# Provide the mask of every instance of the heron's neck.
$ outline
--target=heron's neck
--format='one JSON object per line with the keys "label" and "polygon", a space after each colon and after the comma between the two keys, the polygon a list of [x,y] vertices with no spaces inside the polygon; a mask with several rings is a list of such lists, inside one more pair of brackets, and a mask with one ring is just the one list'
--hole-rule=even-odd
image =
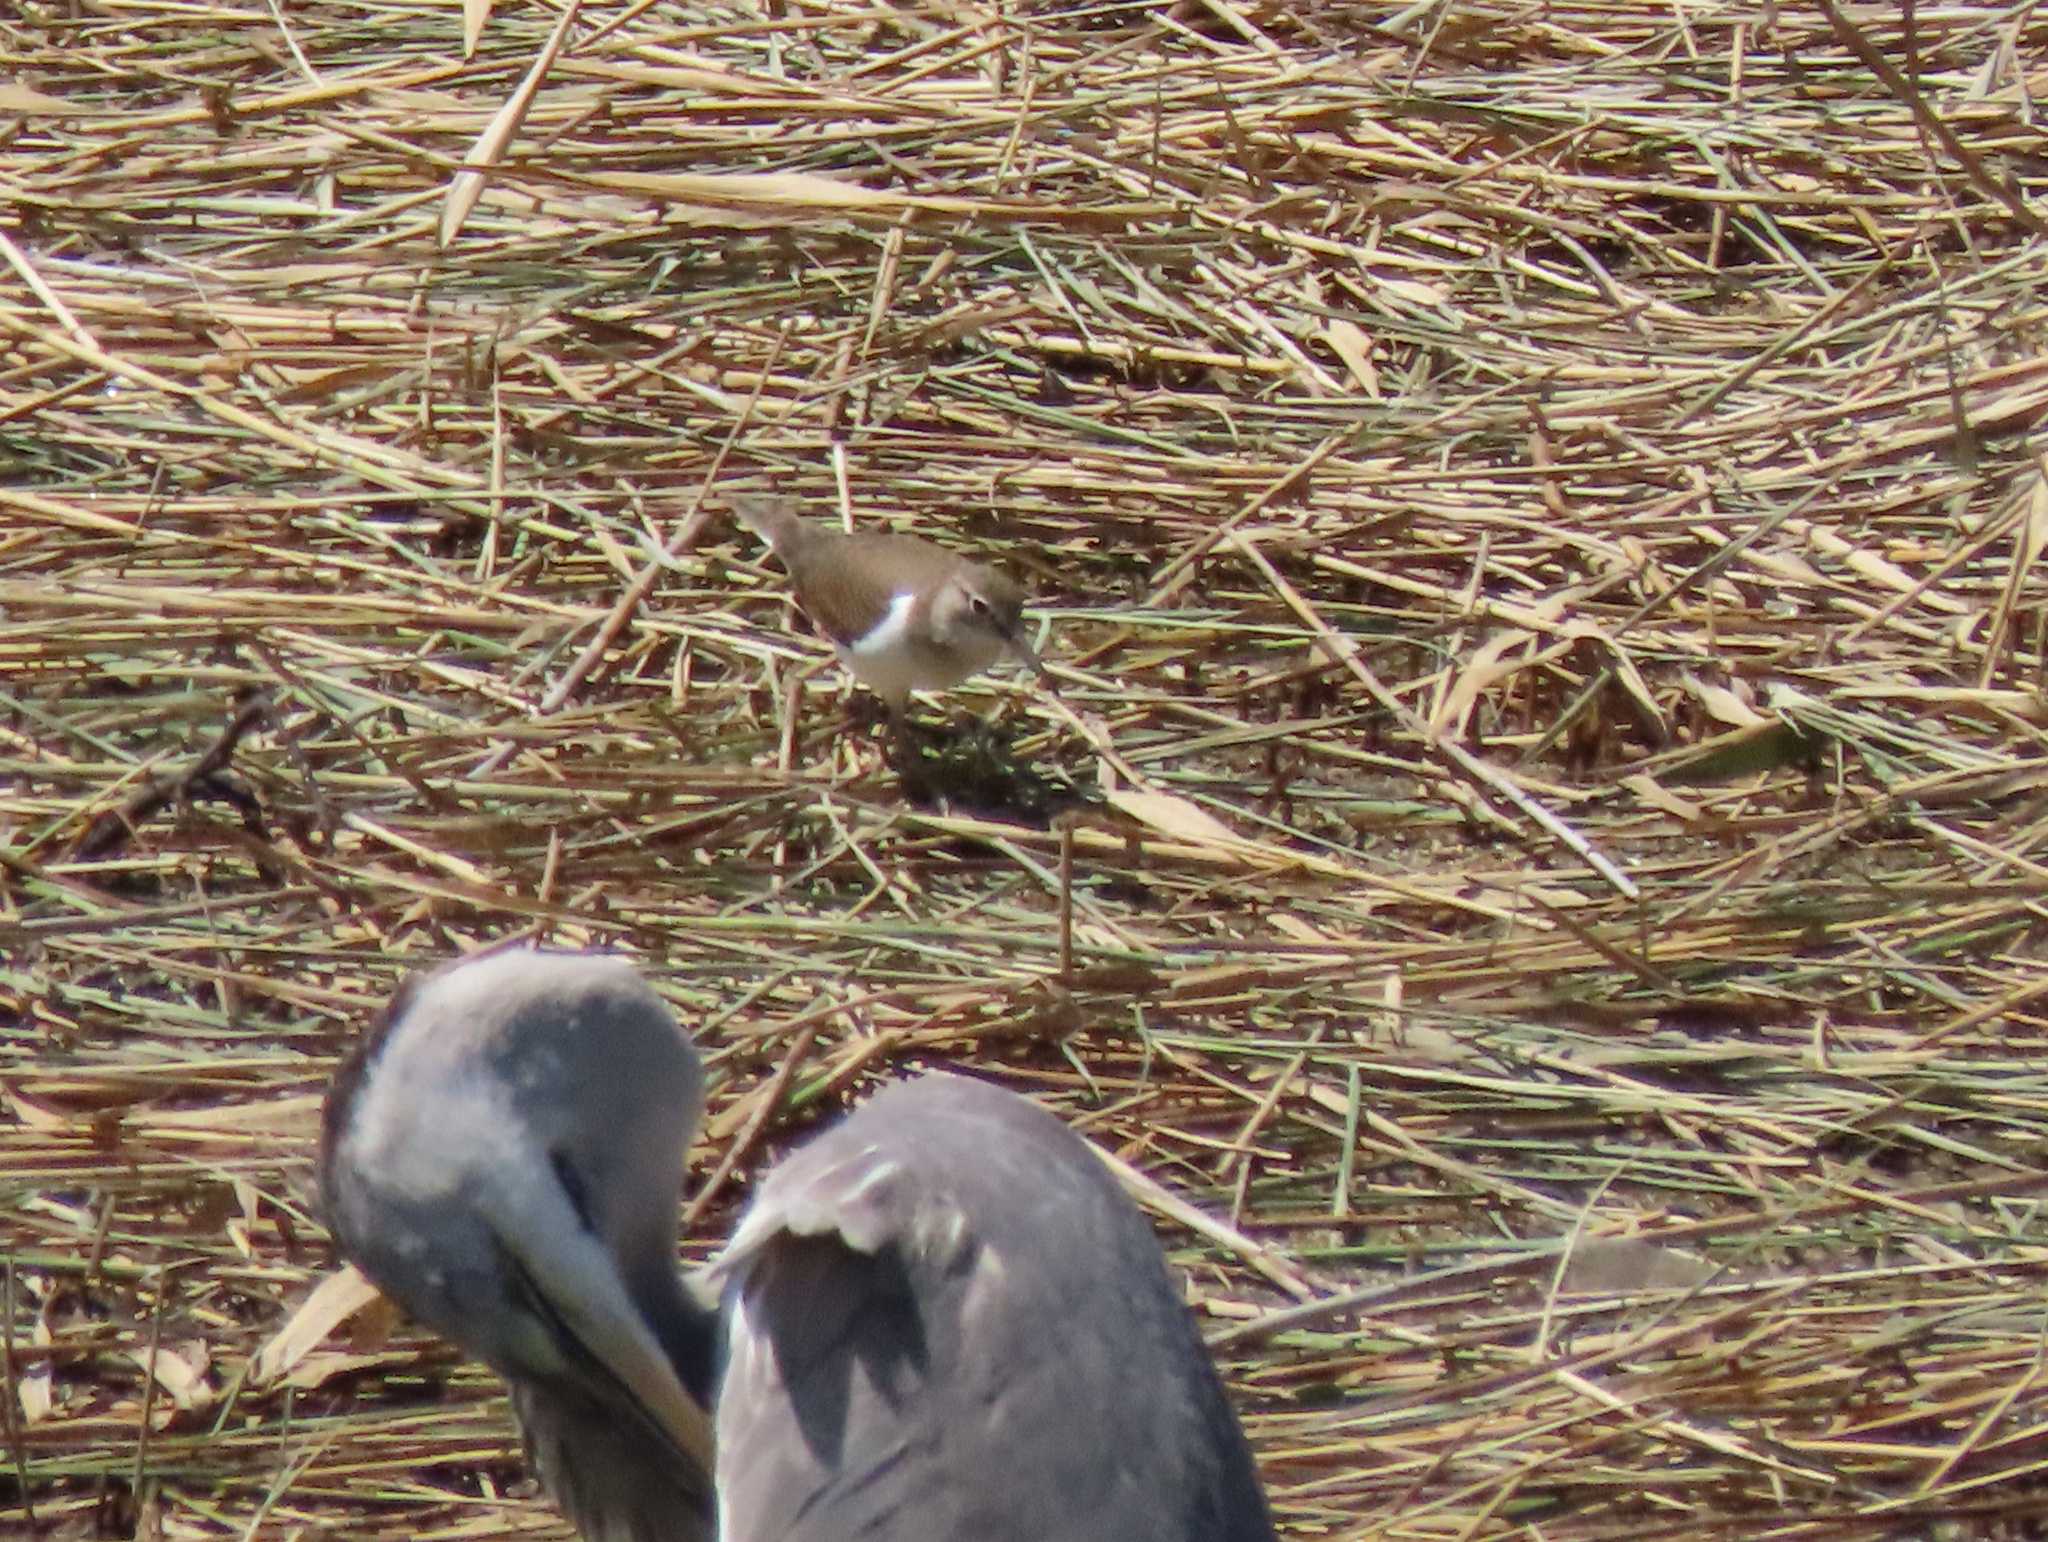
{"label": "heron's neck", "polygon": [[712,1407],[717,1377],[718,1315],[689,1294],[671,1257],[663,1257],[627,1275],[626,1285],[647,1325],[664,1350],[685,1390],[707,1408]]}

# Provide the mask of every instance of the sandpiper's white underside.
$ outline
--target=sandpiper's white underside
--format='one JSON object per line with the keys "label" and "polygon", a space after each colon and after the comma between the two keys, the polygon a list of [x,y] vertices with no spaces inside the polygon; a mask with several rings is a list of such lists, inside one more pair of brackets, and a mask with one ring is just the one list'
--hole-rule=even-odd
{"label": "sandpiper's white underside", "polygon": [[915,690],[943,690],[992,665],[1004,650],[1003,642],[993,634],[957,636],[950,647],[942,649],[912,630],[912,616],[917,597],[913,591],[895,594],[881,622],[849,645],[834,645],[840,660],[855,677],[885,699],[900,704]]}

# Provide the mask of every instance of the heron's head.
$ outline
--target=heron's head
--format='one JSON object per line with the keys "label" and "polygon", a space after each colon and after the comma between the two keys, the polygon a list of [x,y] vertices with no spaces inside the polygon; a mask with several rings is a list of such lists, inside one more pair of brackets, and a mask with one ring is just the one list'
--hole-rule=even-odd
{"label": "heron's head", "polygon": [[687,1453],[709,1455],[701,1397],[680,1347],[698,1333],[675,1276],[673,1230],[687,1144],[702,1107],[697,1056],[669,1010],[622,960],[517,950],[464,961],[411,982],[341,1075],[329,1097],[323,1134],[322,1190],[339,1246],[388,1296],[515,1382],[566,1383],[639,1414]]}

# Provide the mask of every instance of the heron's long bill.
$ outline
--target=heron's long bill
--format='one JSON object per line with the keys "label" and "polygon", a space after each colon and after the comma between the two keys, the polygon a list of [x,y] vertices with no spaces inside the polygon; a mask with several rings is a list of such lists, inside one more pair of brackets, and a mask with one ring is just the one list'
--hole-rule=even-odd
{"label": "heron's long bill", "polygon": [[536,1304],[571,1342],[554,1348],[576,1360],[578,1370],[594,1371],[613,1384],[621,1396],[663,1438],[705,1475],[707,1492],[715,1460],[710,1415],[685,1389],[668,1357],[643,1320],[606,1252],[589,1231],[579,1227],[498,1231],[499,1239],[539,1298]]}

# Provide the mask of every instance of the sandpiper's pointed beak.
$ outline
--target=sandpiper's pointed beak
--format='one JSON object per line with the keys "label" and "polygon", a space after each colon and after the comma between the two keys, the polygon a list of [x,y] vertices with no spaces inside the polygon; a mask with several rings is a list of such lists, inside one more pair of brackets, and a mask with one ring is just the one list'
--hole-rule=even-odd
{"label": "sandpiper's pointed beak", "polygon": [[1025,633],[1024,625],[1021,619],[1004,633],[1004,640],[1015,655],[1033,671],[1040,683],[1048,689],[1054,689],[1054,680],[1049,670],[1032,646]]}

